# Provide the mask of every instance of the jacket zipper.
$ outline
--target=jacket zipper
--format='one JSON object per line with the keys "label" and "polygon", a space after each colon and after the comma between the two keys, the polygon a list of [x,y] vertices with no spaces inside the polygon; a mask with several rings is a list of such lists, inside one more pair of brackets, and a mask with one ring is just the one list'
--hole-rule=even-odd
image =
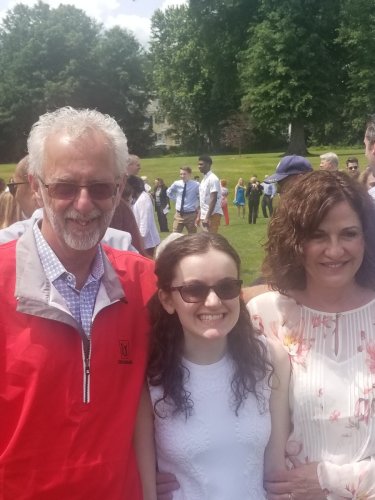
{"label": "jacket zipper", "polygon": [[83,332],[82,340],[83,348],[83,403],[87,404],[90,403],[90,371],[91,349],[91,334],[88,338]]}

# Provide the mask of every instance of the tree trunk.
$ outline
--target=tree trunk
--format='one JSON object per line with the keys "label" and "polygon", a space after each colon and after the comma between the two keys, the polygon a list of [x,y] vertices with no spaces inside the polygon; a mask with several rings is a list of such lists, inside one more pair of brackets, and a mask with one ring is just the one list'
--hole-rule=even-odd
{"label": "tree trunk", "polygon": [[305,137],[304,125],[303,121],[299,120],[295,120],[291,122],[290,131],[290,140],[287,152],[289,154],[294,154],[302,156],[306,155],[307,151]]}

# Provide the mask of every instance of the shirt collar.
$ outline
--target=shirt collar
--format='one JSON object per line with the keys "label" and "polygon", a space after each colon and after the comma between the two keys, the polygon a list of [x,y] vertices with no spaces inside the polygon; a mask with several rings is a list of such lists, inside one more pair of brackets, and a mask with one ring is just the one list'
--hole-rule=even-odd
{"label": "shirt collar", "polygon": [[[71,273],[67,271],[43,236],[37,223],[33,227],[38,253],[47,278],[52,283],[61,276],[65,275],[69,275],[73,276],[75,282],[75,277]],[[98,245],[97,250],[87,282],[92,279],[97,280],[101,279],[104,273],[104,268],[102,250],[100,245]]]}

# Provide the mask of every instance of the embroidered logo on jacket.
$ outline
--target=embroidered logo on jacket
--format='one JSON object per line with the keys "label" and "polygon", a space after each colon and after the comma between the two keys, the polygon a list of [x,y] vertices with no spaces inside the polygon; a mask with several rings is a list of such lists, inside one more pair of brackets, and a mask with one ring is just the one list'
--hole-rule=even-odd
{"label": "embroidered logo on jacket", "polygon": [[120,340],[119,343],[120,354],[120,358],[118,362],[120,364],[132,364],[133,362],[130,355],[130,341],[128,340]]}

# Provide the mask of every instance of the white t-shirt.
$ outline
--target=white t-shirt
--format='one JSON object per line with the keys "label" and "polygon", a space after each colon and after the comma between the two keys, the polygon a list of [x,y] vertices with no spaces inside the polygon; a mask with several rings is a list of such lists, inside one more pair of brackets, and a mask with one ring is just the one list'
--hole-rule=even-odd
{"label": "white t-shirt", "polygon": [[221,206],[221,187],[220,182],[217,176],[210,170],[203,178],[199,186],[200,210],[200,218],[205,219],[209,208],[210,198],[211,193],[216,192],[218,193],[216,202],[214,210],[212,213],[223,215],[223,212]]}
{"label": "white t-shirt", "polygon": [[143,237],[144,245],[145,249],[156,247],[160,242],[160,237],[156,225],[154,217],[154,210],[153,203],[149,194],[143,191],[136,200],[132,207],[134,215],[142,237]]}

